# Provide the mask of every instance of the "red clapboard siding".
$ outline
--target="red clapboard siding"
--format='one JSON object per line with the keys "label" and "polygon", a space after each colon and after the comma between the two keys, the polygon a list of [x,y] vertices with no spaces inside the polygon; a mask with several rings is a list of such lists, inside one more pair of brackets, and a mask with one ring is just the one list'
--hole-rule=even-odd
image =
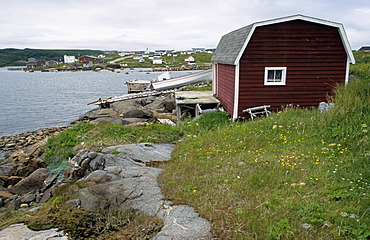
{"label": "red clapboard siding", "polygon": [[219,64],[217,66],[217,91],[216,95],[218,99],[222,102],[223,102],[223,107],[230,113],[232,113],[234,108],[234,100],[235,72],[235,66],[231,65]]}
{"label": "red clapboard siding", "polygon": [[[315,23],[299,20],[257,27],[246,48],[240,61],[239,106],[239,116],[247,116],[241,111],[247,108],[262,105],[271,105],[275,110],[289,104],[298,105],[302,107],[318,106],[319,102],[323,101],[327,101],[327,97],[332,95],[332,91],[336,85],[344,83],[345,79],[347,56],[337,28]],[[264,71],[265,67],[287,67],[286,86],[264,86]]]}

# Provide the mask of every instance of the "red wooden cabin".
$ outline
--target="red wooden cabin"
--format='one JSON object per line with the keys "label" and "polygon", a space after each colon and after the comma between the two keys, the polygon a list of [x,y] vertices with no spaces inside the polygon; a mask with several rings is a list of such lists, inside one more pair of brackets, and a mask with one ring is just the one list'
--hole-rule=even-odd
{"label": "red wooden cabin", "polygon": [[301,15],[295,15],[287,17],[254,23],[250,25],[231,32],[222,37],[212,58],[214,73],[213,92],[233,118],[248,117],[242,111],[248,108],[265,105],[271,105],[271,110],[277,110],[284,106],[291,104],[302,107],[318,106],[319,102],[326,101],[336,85],[348,82],[349,68],[350,63],[354,64],[355,60],[348,40],[342,24]]}
{"label": "red wooden cabin", "polygon": [[78,58],[78,61],[81,62],[89,62],[89,61],[97,63],[103,63],[103,59],[92,56],[88,56],[84,55],[86,56],[82,56]]}

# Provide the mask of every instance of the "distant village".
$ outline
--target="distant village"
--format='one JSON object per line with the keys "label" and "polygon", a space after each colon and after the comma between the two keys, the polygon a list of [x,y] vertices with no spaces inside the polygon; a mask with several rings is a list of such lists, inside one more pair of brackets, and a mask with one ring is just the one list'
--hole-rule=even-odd
{"label": "distant village", "polygon": [[214,51],[214,49],[197,48],[192,48],[192,50],[181,51],[171,50],[155,50],[154,52],[150,52],[148,48],[144,51],[104,51],[103,54],[96,56],[85,55],[81,56],[72,56],[64,55],[64,57],[58,61],[54,60],[39,59],[33,58],[29,58],[26,63],[27,68],[31,69],[54,66],[62,64],[67,64],[78,63],[82,64],[82,68],[93,68],[97,64],[113,64],[118,65],[121,67],[128,67],[127,63],[123,61],[129,59],[133,62],[138,63],[150,63],[150,65],[155,65],[172,64],[172,62],[166,62],[164,57],[170,57],[173,59],[181,57],[184,65],[196,65],[196,60],[193,54],[201,53],[205,53],[212,54]]}

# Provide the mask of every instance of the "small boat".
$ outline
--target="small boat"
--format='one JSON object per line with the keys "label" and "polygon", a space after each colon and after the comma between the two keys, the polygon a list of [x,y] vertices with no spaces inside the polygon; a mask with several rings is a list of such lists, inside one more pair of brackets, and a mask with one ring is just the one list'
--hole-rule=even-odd
{"label": "small boat", "polygon": [[172,79],[170,73],[171,72],[165,72],[159,75],[156,79],[151,81],[149,80],[133,80],[126,83],[128,86],[128,93],[134,93],[150,91],[154,90],[159,91],[170,89],[173,89],[189,85],[213,80],[212,79],[212,69],[207,70]]}
{"label": "small boat", "polygon": [[154,82],[152,84],[153,89],[159,91],[169,89],[173,89],[193,84],[209,81],[211,81],[213,76],[212,71],[212,69],[208,70],[207,70],[180,77],[172,79]]}
{"label": "small boat", "polygon": [[157,79],[151,80],[131,80],[127,82],[126,83],[128,87],[128,93],[134,93],[150,91],[152,90],[152,82],[154,82],[166,80],[171,79],[171,75],[170,72],[164,72],[157,77]]}
{"label": "small boat", "polygon": [[149,80],[133,80],[126,82],[126,83],[128,87],[128,93],[137,93],[141,92],[150,91],[151,89],[151,81]]}

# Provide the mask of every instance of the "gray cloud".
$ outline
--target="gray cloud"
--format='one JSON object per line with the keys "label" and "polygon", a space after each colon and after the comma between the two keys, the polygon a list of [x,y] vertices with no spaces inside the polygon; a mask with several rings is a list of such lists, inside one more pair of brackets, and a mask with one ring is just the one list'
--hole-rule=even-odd
{"label": "gray cloud", "polygon": [[228,32],[256,21],[291,15],[299,13],[343,23],[347,31],[352,47],[356,49],[363,45],[369,45],[370,33],[370,8],[367,0],[346,1],[342,0],[307,0],[303,1],[289,0],[231,0],[227,1],[213,0],[198,1],[194,0],[137,0],[133,1],[125,0],[109,0],[105,1],[89,0],[62,0],[58,1],[38,0],[33,0],[31,5],[28,1],[16,0],[3,1],[0,19],[0,48],[12,47],[23,48],[84,48],[97,49],[140,50],[148,47],[153,50],[158,48],[187,49],[194,47],[202,47],[211,48],[216,46],[221,36]]}

